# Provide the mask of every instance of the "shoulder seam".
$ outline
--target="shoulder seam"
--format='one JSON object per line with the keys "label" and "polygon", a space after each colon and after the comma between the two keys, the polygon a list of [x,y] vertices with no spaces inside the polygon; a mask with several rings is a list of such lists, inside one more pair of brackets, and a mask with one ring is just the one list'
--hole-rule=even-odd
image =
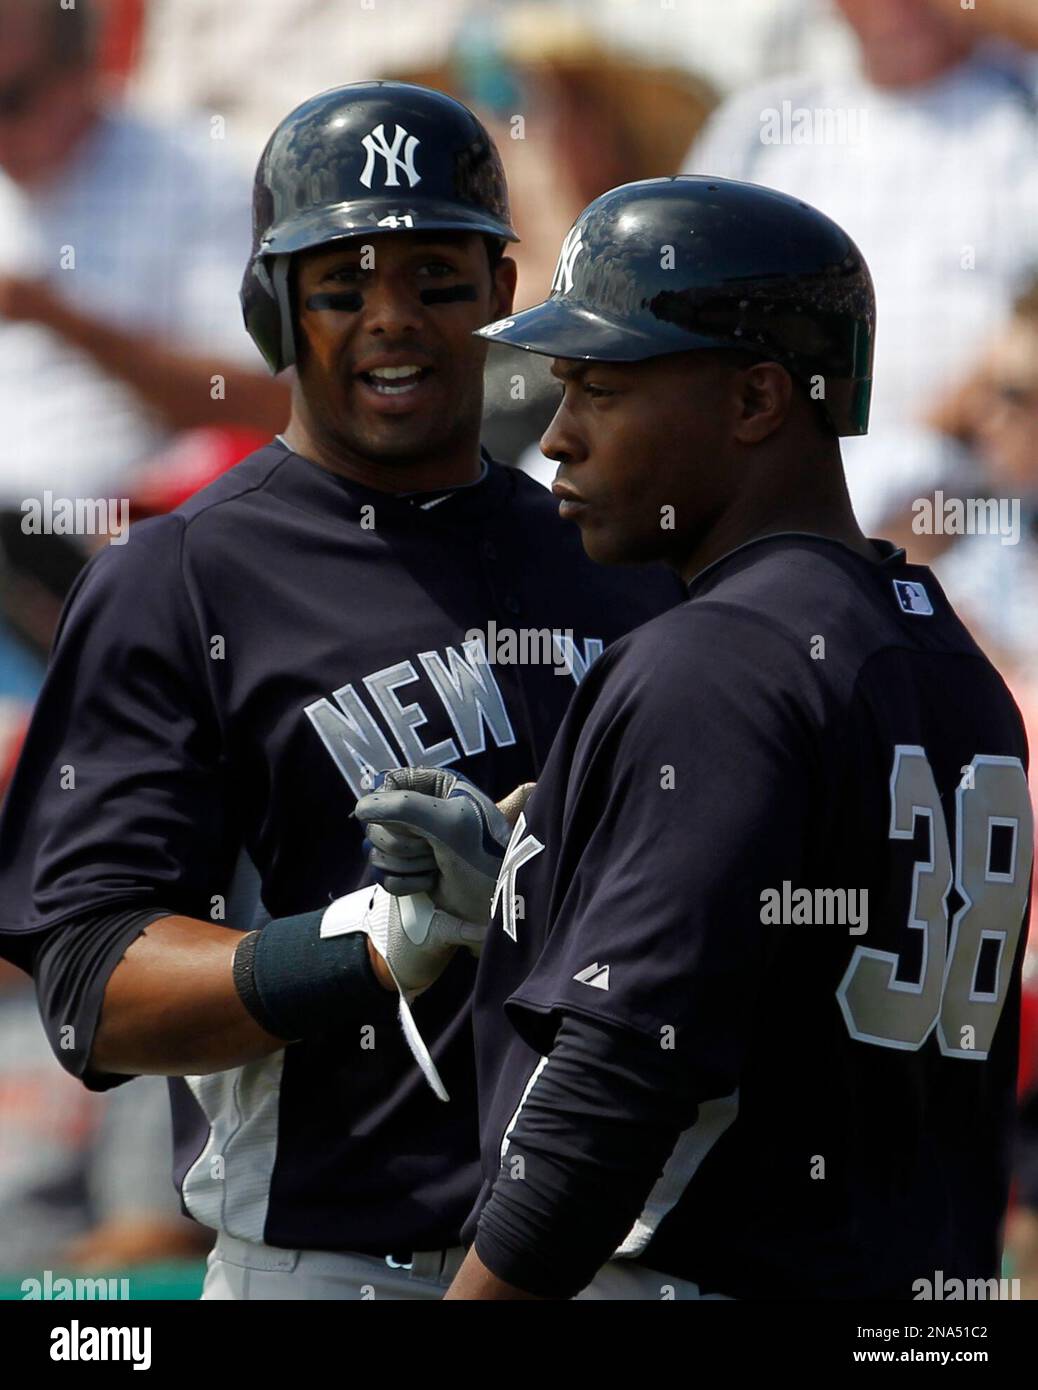
{"label": "shoulder seam", "polygon": [[268,484],[272,476],[287,460],[291,456],[290,452],[273,461],[269,469],[260,479],[243,487],[232,495],[213,499],[203,505],[190,517],[184,517],[179,511],[172,513],[179,516],[184,525],[185,531],[192,523],[212,509],[238,500],[253,492],[261,490]]}

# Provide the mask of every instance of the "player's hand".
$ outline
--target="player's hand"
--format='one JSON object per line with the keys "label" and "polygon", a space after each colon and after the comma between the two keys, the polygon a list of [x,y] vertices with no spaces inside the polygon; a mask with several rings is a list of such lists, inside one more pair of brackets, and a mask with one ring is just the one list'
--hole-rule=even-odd
{"label": "player's hand", "polygon": [[358,801],[355,814],[366,826],[369,845],[369,861],[379,882],[396,897],[425,892],[439,909],[470,923],[486,923],[500,865],[514,824],[531,788],[529,784],[516,790],[499,806],[460,775],[440,769],[404,768],[386,773],[379,788]]}
{"label": "player's hand", "polygon": [[458,948],[462,946],[478,956],[488,929],[488,924],[467,922],[436,908],[425,894],[397,897],[379,891],[368,916],[369,941],[384,967],[373,961],[380,982],[386,987],[385,970],[390,978],[389,987],[396,986],[407,995],[413,995],[429,987],[440,977]]}

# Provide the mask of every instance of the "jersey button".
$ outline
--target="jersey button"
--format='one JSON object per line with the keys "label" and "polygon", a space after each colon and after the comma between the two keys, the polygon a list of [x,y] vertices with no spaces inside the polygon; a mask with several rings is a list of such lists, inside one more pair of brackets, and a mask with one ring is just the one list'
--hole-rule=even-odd
{"label": "jersey button", "polygon": [[487,540],[482,543],[482,553],[485,559],[489,561],[495,561],[498,557],[498,552],[496,547],[492,541]]}
{"label": "jersey button", "polygon": [[521,611],[521,606],[517,597],[513,594],[509,594],[504,597],[503,604],[505,610],[511,614],[516,615]]}

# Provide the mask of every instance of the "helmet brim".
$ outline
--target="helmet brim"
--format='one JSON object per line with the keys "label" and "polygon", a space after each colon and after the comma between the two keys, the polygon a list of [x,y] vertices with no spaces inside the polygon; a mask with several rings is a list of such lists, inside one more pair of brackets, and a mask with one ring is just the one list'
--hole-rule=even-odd
{"label": "helmet brim", "polygon": [[[577,360],[631,362],[668,354],[725,346],[717,337],[690,333],[662,323],[651,333],[632,325],[618,323],[580,304],[557,297],[551,297],[540,304],[478,329],[477,334],[492,343],[504,343],[539,355]],[[730,346],[741,346],[735,339]]]}
{"label": "helmet brim", "polygon": [[519,237],[509,225],[476,208],[470,210],[453,203],[432,200],[409,204],[403,196],[399,199],[379,198],[349,201],[315,209],[275,224],[263,239],[258,250],[259,256],[290,254],[333,242],[403,232],[456,231],[486,235],[517,243]]}
{"label": "helmet brim", "polygon": [[[738,338],[691,333],[664,323],[650,333],[635,326],[618,323],[580,303],[553,296],[538,305],[475,331],[491,344],[500,343],[540,355],[562,359],[607,362],[634,362],[691,351],[732,348],[757,354],[757,347]],[[824,406],[838,435],[851,436],[867,434],[872,376],[830,379]],[[769,360],[783,361],[782,353],[760,353]]]}

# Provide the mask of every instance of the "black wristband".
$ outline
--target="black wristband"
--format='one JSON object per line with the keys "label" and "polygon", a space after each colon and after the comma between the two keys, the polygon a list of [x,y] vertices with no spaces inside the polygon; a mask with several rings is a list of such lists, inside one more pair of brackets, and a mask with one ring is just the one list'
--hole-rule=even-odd
{"label": "black wristband", "polygon": [[232,969],[234,985],[240,998],[248,1011],[264,1030],[274,1036],[279,1036],[278,1030],[273,1019],[268,1015],[254,981],[254,956],[261,932],[257,930],[249,933],[243,938],[235,950]]}
{"label": "black wristband", "polygon": [[242,938],[234,954],[233,981],[244,1006],[263,1029],[271,1035],[291,1041],[341,1029],[345,1023],[395,1019],[398,1004],[396,994],[382,988],[375,975],[368,952],[366,935],[359,931],[323,939],[319,932],[324,910],[276,920]]}

